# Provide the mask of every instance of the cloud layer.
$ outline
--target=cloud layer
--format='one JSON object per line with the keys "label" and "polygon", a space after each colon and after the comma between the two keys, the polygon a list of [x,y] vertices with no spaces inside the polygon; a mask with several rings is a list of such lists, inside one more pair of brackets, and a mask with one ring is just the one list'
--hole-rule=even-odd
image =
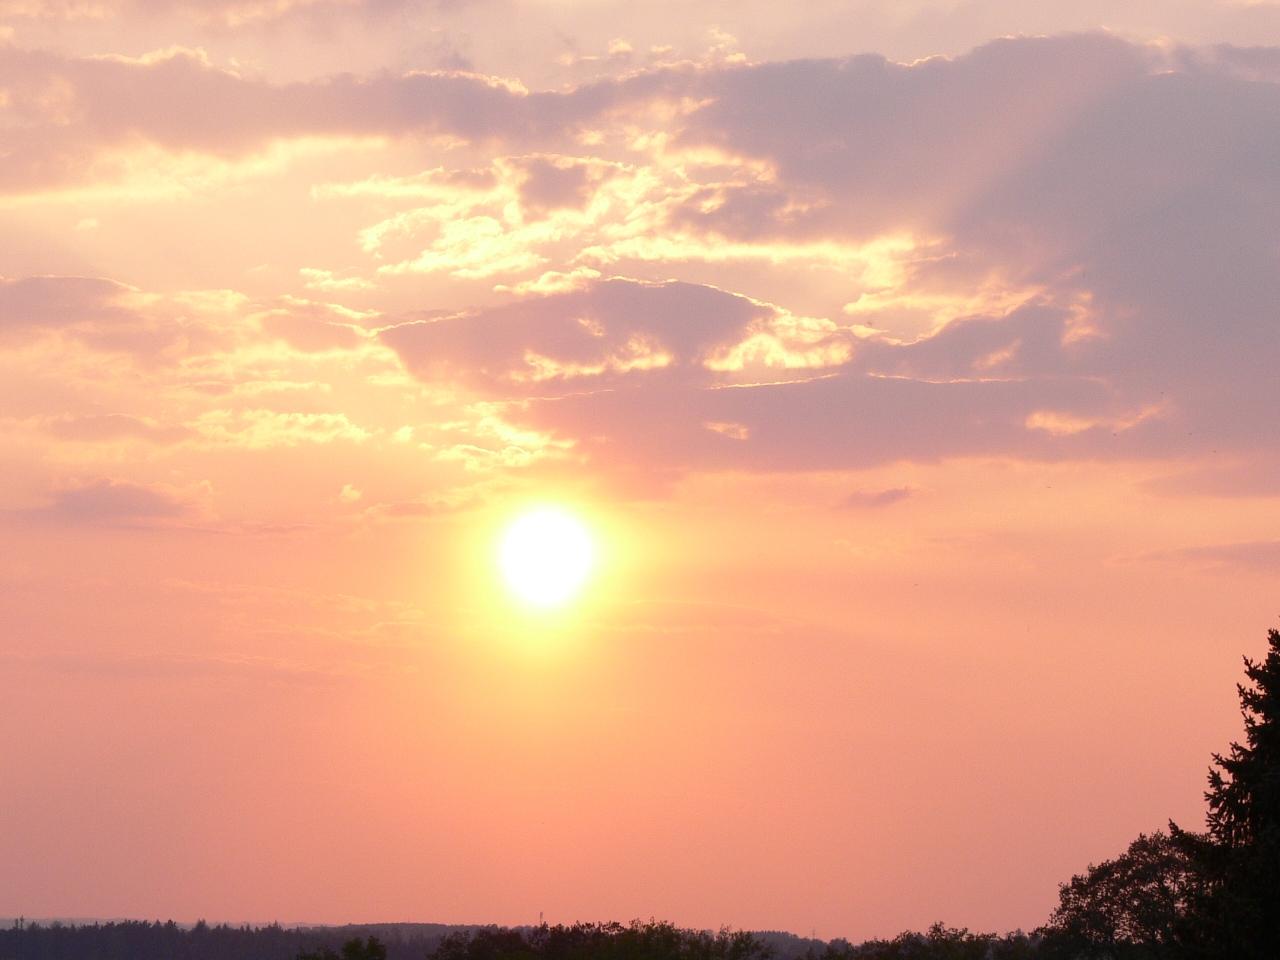
{"label": "cloud layer", "polygon": [[[331,188],[329,193],[402,206],[365,244],[380,259],[393,239],[411,258],[373,272],[447,271],[465,279],[551,269],[504,288],[525,291],[511,302],[407,322],[387,314],[380,337],[422,382],[513,405],[507,416],[598,461],[623,459],[664,468],[819,469],[972,455],[1171,458],[1210,450],[1271,455],[1273,401],[1265,384],[1280,358],[1276,335],[1280,94],[1266,50],[1197,51],[1136,45],[1105,35],[999,40],[961,57],[900,65],[875,56],[758,64],[682,64],[560,92],[529,93],[518,86],[468,74],[349,77],[280,86],[245,78],[183,51],[142,59],[68,59],[9,48],[0,55],[4,108],[20,133],[3,161],[11,190],[97,172],[101,157],[140,140],[172,152],[237,153],[297,137],[455,138],[475,150],[554,145],[560,154],[513,154],[492,168]],[[4,335],[56,329],[96,347],[164,354],[228,334],[183,314],[138,318],[144,295],[108,281],[29,279],[0,287]],[[793,268],[774,298],[757,299],[705,284],[600,278],[602,269],[757,261]],[[257,314],[257,328],[302,352],[363,350],[368,335],[347,314],[299,302]],[[812,318],[790,311],[782,299],[823,256],[830,265],[861,264],[842,311]],[[375,281],[311,269],[317,288],[365,290]],[[593,130],[597,153],[572,141]],[[432,245],[414,260],[414,242]]]}

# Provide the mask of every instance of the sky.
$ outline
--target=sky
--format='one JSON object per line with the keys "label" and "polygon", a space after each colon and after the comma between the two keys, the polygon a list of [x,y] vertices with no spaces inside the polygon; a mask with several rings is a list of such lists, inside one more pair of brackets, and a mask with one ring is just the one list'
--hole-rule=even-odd
{"label": "sky", "polygon": [[[941,922],[1000,931],[1043,923],[1064,880],[1173,818],[1199,824],[1208,757],[1240,733],[1233,682],[1275,621],[1280,557],[1280,315],[1280,3],[1237,1],[814,0],[797,8],[755,0],[0,0],[0,915],[304,921],[530,922],[645,918],[864,939]],[[552,612],[529,609],[502,583],[497,546],[512,520],[551,503],[590,530],[597,559],[581,595]]]}

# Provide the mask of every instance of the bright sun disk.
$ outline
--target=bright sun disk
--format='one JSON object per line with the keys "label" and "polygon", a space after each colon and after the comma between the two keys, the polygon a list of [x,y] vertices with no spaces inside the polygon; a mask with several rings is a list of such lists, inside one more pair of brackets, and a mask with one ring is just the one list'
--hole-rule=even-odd
{"label": "bright sun disk", "polygon": [[520,516],[506,531],[500,543],[499,564],[508,587],[519,599],[536,606],[546,608],[560,606],[578,594],[588,579],[594,560],[594,550],[591,536],[585,525],[573,515],[557,508],[540,508]]}

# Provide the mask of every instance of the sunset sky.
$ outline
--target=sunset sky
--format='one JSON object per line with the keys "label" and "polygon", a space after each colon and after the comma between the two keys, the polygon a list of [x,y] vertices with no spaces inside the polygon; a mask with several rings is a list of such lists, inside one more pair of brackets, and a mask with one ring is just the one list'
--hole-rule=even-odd
{"label": "sunset sky", "polygon": [[[523,923],[644,917],[862,939],[941,921],[997,931],[1043,923],[1064,880],[1171,818],[1198,825],[1208,756],[1240,733],[1233,683],[1280,610],[1280,4],[1258,0],[808,0],[0,0],[0,916]],[[531,510],[552,507],[590,532],[592,561],[579,593],[552,609],[526,604],[502,577],[502,532]]]}

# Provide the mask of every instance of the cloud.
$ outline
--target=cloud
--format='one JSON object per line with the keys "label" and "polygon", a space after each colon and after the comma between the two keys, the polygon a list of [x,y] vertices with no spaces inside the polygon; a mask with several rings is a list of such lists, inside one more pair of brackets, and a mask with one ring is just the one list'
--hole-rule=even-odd
{"label": "cloud", "polygon": [[493,396],[548,395],[660,376],[664,383],[682,384],[723,382],[727,376],[713,371],[717,363],[730,368],[740,359],[734,352],[759,337],[762,349],[771,344],[785,361],[789,347],[801,351],[821,344],[836,331],[820,324],[811,330],[776,307],[705,286],[677,282],[653,283],[615,279],[587,281],[581,288],[522,300],[489,310],[401,324],[382,330],[380,339],[395,350],[411,371],[425,380],[453,382]]}
{"label": "cloud", "polygon": [[329,444],[339,442],[363,443],[371,434],[341,413],[286,412],[258,409],[235,411],[218,409],[204,412],[191,424],[194,431],[204,440],[210,443],[248,449],[263,449],[273,447],[293,447],[306,444]]}
{"label": "cloud", "polygon": [[[466,73],[384,74],[275,85],[216,67],[191,50],[138,58],[70,59],[9,49],[0,52],[0,80],[19,133],[4,165],[36,149],[42,176],[94,151],[143,140],[169,150],[234,155],[286,137],[448,135],[500,152],[487,168],[368,179],[315,194],[409,205],[361,236],[384,277],[426,271],[474,281],[500,273],[513,302],[389,324],[376,335],[418,380],[504,405],[503,422],[596,463],[637,469],[817,469],[980,455],[1043,458],[1184,458],[1215,450],[1239,461],[1274,445],[1273,372],[1280,367],[1274,304],[1279,303],[1280,95],[1266,52],[1226,49],[1197,53],[1095,35],[997,40],[962,56],[901,64],[873,56],[771,63],[686,63],[549,93]],[[106,281],[37,279],[0,284],[0,329],[8,336],[54,331],[94,347],[157,357],[213,351],[198,344],[266,336],[307,354],[359,351],[375,318],[289,300],[234,308],[257,318],[248,331]],[[846,312],[817,317],[706,284],[602,278],[604,265],[725,263],[757,257],[788,271],[852,263]],[[245,421],[237,411],[221,427],[238,434],[357,436],[352,421]],[[469,464],[487,448],[468,436],[446,447]],[[341,290],[348,273],[311,268],[311,282]],[[644,183],[606,211],[596,198],[627,183]]]}
{"label": "cloud", "polygon": [[[975,318],[943,332],[954,345],[939,358],[930,339],[905,345],[869,340],[831,322],[803,321],[774,306],[698,284],[595,280],[572,292],[525,299],[490,310],[392,326],[379,335],[424,382],[456,384],[491,398],[514,401],[507,414],[514,422],[560,439],[601,465],[772,470],[828,469],[871,465],[888,461],[974,455],[1015,455],[1050,458],[1143,453],[1143,434],[1160,428],[1152,419],[1125,417],[1135,401],[1085,367],[1069,373],[1053,352],[1047,362],[1029,345],[1007,376],[974,367],[990,348],[1030,324],[1048,325],[1048,340],[1067,323],[1065,313],[1038,307],[1002,318]],[[1075,417],[1072,430],[1043,430],[1048,410]],[[967,324],[996,330],[961,336]]]}
{"label": "cloud", "polygon": [[[1280,84],[1245,80],[1205,60],[1179,70],[1186,58],[1101,35],[995,41],[964,56],[904,66],[873,57],[767,65],[720,72],[709,80],[718,94],[688,118],[678,141],[744,156],[769,168],[763,181],[691,199],[676,219],[735,239],[777,242],[866,237],[907,228],[936,242],[895,284],[910,295],[934,294],[944,303],[998,277],[1010,288],[1035,288],[1044,305],[1085,314],[1077,344],[1051,342],[1056,322],[1047,313],[980,327],[971,324],[915,353],[938,361],[970,359],[957,336],[1000,338],[1025,361],[1034,347],[1045,375],[1084,369],[1156,402],[1163,395],[1179,401],[1192,436],[1234,434],[1232,446],[1261,438],[1271,402],[1259,388],[1279,360],[1270,305],[1280,301],[1279,222],[1266,212],[1280,202]],[[860,313],[860,322],[892,329],[894,318]]]}
{"label": "cloud", "polygon": [[364,315],[323,304],[283,297],[279,304],[252,316],[267,334],[277,337],[301,352],[349,351],[357,349],[368,341],[369,335],[356,324]]}
{"label": "cloud", "polygon": [[0,654],[0,661],[11,668],[65,674],[83,674],[95,677],[127,680],[174,679],[243,681],[249,682],[266,681],[301,683],[324,683],[338,679],[340,671],[278,659],[250,656],[213,656],[152,654],[122,655],[86,653],[54,653],[34,655],[6,652]]}
{"label": "cloud", "polygon": [[514,165],[520,174],[519,195],[525,207],[531,211],[543,213],[550,210],[565,208],[580,208],[590,199],[599,183],[615,171],[602,164],[594,164],[577,158],[533,156],[514,160]]}
{"label": "cloud", "polygon": [[150,145],[175,154],[189,152],[221,158],[242,157],[282,141],[312,138],[450,137],[476,143],[535,144],[552,141],[609,110],[663,94],[676,74],[647,74],[621,84],[606,83],[560,92],[530,93],[518,83],[461,71],[386,73],[363,77],[341,74],[313,81],[275,84],[214,65],[201,50],[174,48],[135,58],[112,56],[74,58],[0,44],[0,119],[6,124],[6,150],[0,156],[0,192],[23,193],[108,177],[114,165],[122,175],[129,151]]}
{"label": "cloud", "polygon": [[372,342],[372,335],[363,325],[375,318],[374,314],[287,295],[257,302],[229,290],[187,291],[161,295],[144,291],[108,279],[52,276],[0,281],[0,343],[28,343],[56,336],[94,351],[128,355],[141,364],[198,367],[200,359],[218,355],[225,358],[246,347],[279,341],[300,354],[358,351]]}
{"label": "cloud", "polygon": [[[600,463],[622,462],[693,468],[801,471],[866,467],[896,460],[932,460],[969,456],[1018,456],[1033,459],[1102,456],[1112,434],[1093,430],[1063,438],[1028,430],[1025,420],[1032,411],[1045,404],[1074,409],[1106,408],[1110,399],[1105,388],[1085,380],[940,382],[871,376],[845,371],[813,379],[712,388],[632,389],[527,401],[520,420],[556,436],[575,438],[578,449]],[[706,424],[739,424],[739,437],[707,428]]]}
{"label": "cloud", "polygon": [[[359,235],[361,249],[382,261],[376,271],[383,276],[413,273],[444,274],[463,279],[477,279],[502,274],[518,277],[569,251],[582,251],[577,258],[610,259],[619,245],[653,224],[653,209],[671,187],[649,169],[599,158],[540,153],[496,157],[485,167],[453,170],[435,169],[407,177],[373,177],[351,183],[326,185],[313,191],[315,196],[326,199],[365,197],[416,203],[364,228]],[[545,272],[572,276],[593,268],[566,263],[567,269]],[[499,285],[503,289],[529,283],[523,280]],[[617,234],[624,220],[626,237]]]}
{"label": "cloud", "polygon": [[414,499],[374,504],[364,509],[364,516],[374,522],[393,522],[427,520],[473,509],[484,502],[483,493],[475,488],[443,491],[437,494]]}
{"label": "cloud", "polygon": [[[1203,70],[1212,73],[1224,73],[1243,80],[1266,82],[1280,82],[1280,49],[1274,47],[1256,46],[1245,47],[1226,44],[1221,44],[1205,49],[1190,48],[1176,51],[1179,67],[1188,73]],[[1280,13],[1280,5],[1272,6]]]}
{"label": "cloud", "polygon": [[1158,493],[1174,496],[1197,496],[1231,498],[1265,498],[1280,497],[1280,463],[1276,459],[1279,450],[1262,448],[1245,458],[1213,463],[1188,469],[1150,480],[1146,486]]}
{"label": "cloud", "polygon": [[78,525],[129,525],[153,523],[177,518],[189,512],[189,505],[168,491],[126,481],[101,479],[56,492],[46,506],[19,512],[19,516],[31,520]]}
{"label": "cloud", "polygon": [[175,361],[181,356],[228,346],[232,340],[222,322],[228,310],[240,306],[243,299],[222,290],[167,298],[148,294],[110,279],[60,276],[48,276],[8,280],[0,277],[0,342],[28,342],[52,335],[71,340],[96,351],[127,354],[142,362]]}
{"label": "cloud", "polygon": [[47,423],[46,430],[57,438],[83,442],[108,442],[123,439],[136,439],[158,444],[176,443],[193,435],[193,431],[186,427],[163,425],[149,419],[120,414],[100,415],[58,418]]}
{"label": "cloud", "polygon": [[955,223],[977,201],[1026,163],[1044,159],[1050,144],[1109,98],[1142,87],[1162,64],[1159,52],[1101,35],[995,41],[956,59],[938,57],[905,66],[876,55],[763,64],[713,72],[702,80],[706,101],[688,117],[675,142],[687,148],[710,149],[769,163],[770,178],[715,198],[697,197],[684,214],[691,220],[733,236],[874,236],[890,228],[935,229]]}
{"label": "cloud", "polygon": [[1280,572],[1280,540],[1262,540],[1186,548],[1169,551],[1154,555],[1153,559],[1182,561],[1215,570],[1266,573]]}
{"label": "cloud", "polygon": [[33,277],[15,280],[0,277],[0,337],[22,332],[65,328],[79,323],[90,322],[111,324],[136,320],[137,314],[122,303],[130,292],[130,288],[110,280],[95,278],[65,277]]}
{"label": "cloud", "polygon": [[916,491],[910,487],[898,487],[869,491],[854,491],[844,498],[841,504],[844,508],[853,509],[882,508],[908,499],[915,495]]}
{"label": "cloud", "polygon": [[[31,189],[104,173],[104,155],[142,144],[231,158],[289,139],[447,136],[482,144],[563,145],[586,126],[617,114],[642,132],[641,140],[675,151],[717,151],[728,159],[754,159],[771,165],[771,176],[725,189],[712,183],[683,210],[684,223],[742,237],[808,234],[873,237],[890,222],[898,227],[960,222],[973,203],[1030,160],[1052,161],[1048,146],[1078,121],[1105,120],[1106,107],[1131,96],[1177,97],[1169,72],[1205,89],[1232,81],[1242,60],[1267,73],[1265,53],[1221,48],[1213,58],[1172,58],[1164,48],[1136,46],[1106,35],[1000,40],[954,60],[937,58],[906,66],[875,56],[765,64],[677,64],[557,91],[528,92],[519,84],[463,71],[338,76],[277,85],[214,65],[202,51],[178,48],[138,57],[75,57],[0,47],[0,86],[9,142],[0,167],[0,188]],[[582,167],[541,165],[529,169],[528,195],[539,202],[566,203],[581,187]],[[1141,122],[1119,141],[1123,145],[1171,123],[1167,116],[1134,113]],[[1102,193],[1129,186],[1104,176],[1093,186]],[[1064,186],[1085,186],[1078,169]]]}
{"label": "cloud", "polygon": [[466,0],[97,0],[91,3],[80,0],[0,0],[0,16],[36,20],[67,20],[112,18],[131,16],[178,16],[217,26],[236,29],[276,23],[280,21],[304,19],[319,23],[342,17],[378,21],[443,7],[460,5]]}
{"label": "cloud", "polygon": [[300,273],[308,288],[327,292],[342,291],[356,291],[370,289],[374,286],[371,282],[359,277],[337,277],[332,271],[319,268],[301,268]]}
{"label": "cloud", "polygon": [[[802,322],[778,307],[704,287],[586,282],[581,290],[383,332],[414,374],[521,401],[515,420],[569,441],[598,462],[648,463],[656,467],[832,468],[893,460],[985,455],[1057,458],[1171,458],[1218,450],[1240,457],[1274,444],[1274,371],[1280,367],[1274,305],[1280,302],[1280,221],[1270,214],[1280,202],[1280,85],[1241,76],[1204,58],[1188,68],[1175,49],[1139,46],[1105,35],[999,40],[961,57],[904,65],[873,57],[705,68],[679,77],[695,105],[674,119],[668,148],[740,159],[756,175],[693,192],[667,211],[668,224],[716,243],[755,245],[762,249],[864,243],[904,233],[930,239],[914,258],[905,258],[849,319]],[[916,303],[936,317],[902,333],[888,304]],[[757,332],[755,363],[726,361],[749,342]],[[804,363],[760,362],[771,353]]]}

